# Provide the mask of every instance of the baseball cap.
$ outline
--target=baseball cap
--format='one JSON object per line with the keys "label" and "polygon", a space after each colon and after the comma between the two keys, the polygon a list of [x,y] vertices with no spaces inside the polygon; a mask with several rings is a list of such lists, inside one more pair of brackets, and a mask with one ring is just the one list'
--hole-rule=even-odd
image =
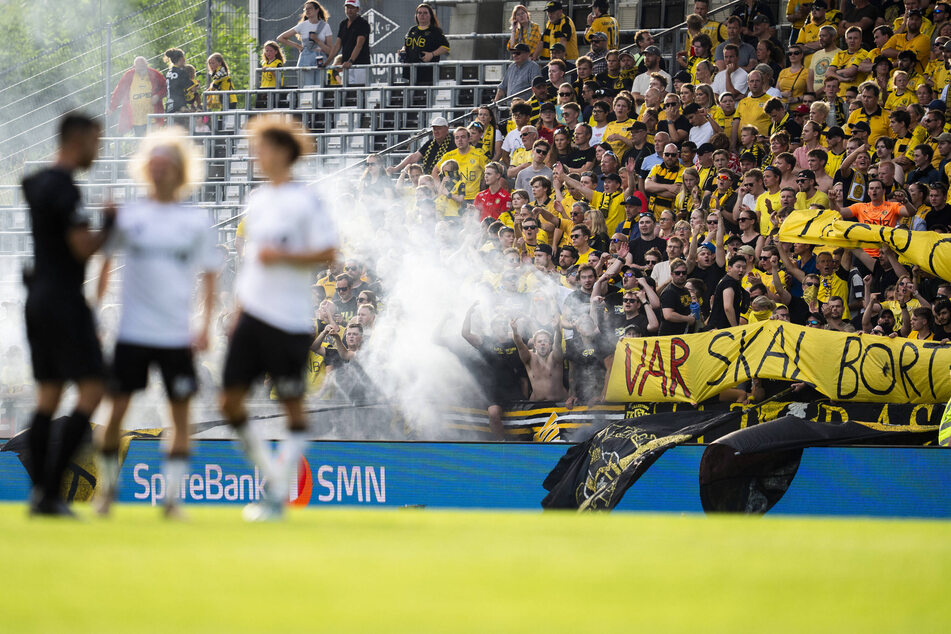
{"label": "baseball cap", "polygon": [[627,129],[633,132],[647,131],[647,127],[645,123],[641,121],[634,121]]}
{"label": "baseball cap", "polygon": [[769,171],[774,172],[777,176],[781,176],[781,170],[777,167],[774,165],[769,165],[765,167],[764,167],[763,171],[765,172]]}
{"label": "baseball cap", "polygon": [[825,133],[826,138],[846,138],[843,128],[839,126],[831,126]]}
{"label": "baseball cap", "polygon": [[799,171],[798,176],[800,178],[805,178],[815,180],[815,174],[812,170],[808,169],[804,169]]}
{"label": "baseball cap", "polygon": [[699,245],[698,248],[706,249],[712,253],[715,253],[716,249],[715,245],[711,242],[707,241]]}
{"label": "baseball cap", "polygon": [[535,250],[536,253],[539,252],[545,253],[552,257],[553,253],[551,246],[547,244],[542,243],[537,246]]}
{"label": "baseball cap", "polygon": [[621,178],[618,174],[614,173],[608,173],[603,176],[603,181],[611,180],[615,181],[619,183],[621,182]]}
{"label": "baseball cap", "polygon": [[550,102],[545,102],[540,105],[540,112],[543,111],[549,111],[554,112],[556,109],[554,104]]}
{"label": "baseball cap", "polygon": [[345,6],[352,6],[358,9],[360,8],[360,5],[359,0],[346,0],[345,2]]}
{"label": "baseball cap", "polygon": [[808,114],[810,110],[809,106],[805,104],[800,104],[793,110],[794,114]]}
{"label": "baseball cap", "polygon": [[812,8],[827,8],[827,5],[828,6],[824,0],[815,0],[812,4]]}
{"label": "baseball cap", "polygon": [[737,254],[747,257],[755,256],[755,251],[753,247],[745,244],[737,249]]}
{"label": "baseball cap", "polygon": [[512,48],[512,52],[529,53],[531,49],[527,45],[523,43],[519,43],[514,47]]}
{"label": "baseball cap", "polygon": [[619,59],[626,57],[633,59],[631,60],[636,59],[634,55],[628,51],[622,51],[619,56]]}
{"label": "baseball cap", "polygon": [[699,146],[697,150],[697,154],[700,155],[708,153],[711,153],[715,151],[715,146],[710,143],[704,143]]}
{"label": "baseball cap", "polygon": [[566,49],[565,45],[560,42],[556,42],[551,46],[551,50],[554,51],[566,51]]}
{"label": "baseball cap", "polygon": [[532,82],[532,87],[546,86],[548,82],[545,78],[540,76],[536,76]]}
{"label": "baseball cap", "polygon": [[556,0],[548,2],[545,7],[545,12],[560,10],[563,8],[561,2]]}
{"label": "baseball cap", "polygon": [[951,133],[945,132],[943,133],[936,138],[937,142],[951,142]]}
{"label": "baseball cap", "polygon": [[607,41],[608,38],[606,33],[599,31],[595,31],[590,34],[589,37],[590,40],[602,40]]}
{"label": "baseball cap", "polygon": [[872,132],[871,131],[870,126],[866,121],[858,121],[852,125],[853,132],[856,130],[862,130],[868,133]]}
{"label": "baseball cap", "polygon": [[769,18],[766,16],[762,14],[758,14],[753,18],[752,23],[755,24],[765,23],[769,24]]}
{"label": "baseball cap", "polygon": [[742,244],[742,240],[739,235],[731,234],[726,237],[725,243],[728,244],[732,242],[741,242]]}
{"label": "baseball cap", "polygon": [[677,73],[673,78],[674,80],[679,81],[686,83],[690,83],[691,79],[690,72],[683,70]]}
{"label": "baseball cap", "polygon": [[623,203],[624,206],[632,206],[641,207],[642,203],[640,199],[634,196],[630,196],[624,200]]}
{"label": "baseball cap", "polygon": [[929,103],[928,108],[929,110],[932,109],[943,111],[947,110],[946,109],[946,105],[944,101],[939,99],[936,99]]}
{"label": "baseball cap", "polygon": [[431,123],[431,127],[448,127],[448,122],[446,118],[442,116],[437,116],[432,119]]}
{"label": "baseball cap", "polygon": [[644,54],[650,54],[654,55],[661,56],[661,50],[655,45],[651,45],[644,50]]}

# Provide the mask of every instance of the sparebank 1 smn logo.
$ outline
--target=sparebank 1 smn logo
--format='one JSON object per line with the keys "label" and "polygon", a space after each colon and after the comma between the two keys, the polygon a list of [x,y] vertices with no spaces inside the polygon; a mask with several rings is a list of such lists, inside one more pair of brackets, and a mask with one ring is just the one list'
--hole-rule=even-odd
{"label": "sparebank 1 smn logo", "polygon": [[311,503],[314,496],[316,483],[316,503],[377,503],[381,504],[386,502],[386,466],[352,465],[334,465],[322,464],[316,470],[316,481],[310,465],[306,458],[302,456],[295,472],[290,475],[288,504],[295,507],[304,507]]}

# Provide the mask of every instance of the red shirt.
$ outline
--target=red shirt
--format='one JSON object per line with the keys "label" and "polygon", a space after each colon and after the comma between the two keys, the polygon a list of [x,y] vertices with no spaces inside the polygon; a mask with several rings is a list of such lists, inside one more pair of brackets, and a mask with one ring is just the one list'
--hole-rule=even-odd
{"label": "red shirt", "polygon": [[487,188],[476,195],[473,205],[480,211],[480,221],[490,216],[495,219],[498,219],[501,213],[509,209],[511,204],[511,199],[509,193],[506,189],[500,188],[498,192],[494,194]]}

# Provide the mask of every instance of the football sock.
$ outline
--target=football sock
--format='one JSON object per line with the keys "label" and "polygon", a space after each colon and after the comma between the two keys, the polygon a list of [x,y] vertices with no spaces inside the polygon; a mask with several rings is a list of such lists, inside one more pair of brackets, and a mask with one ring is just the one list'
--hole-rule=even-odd
{"label": "football sock", "polygon": [[52,465],[52,469],[49,469],[44,493],[49,497],[60,497],[60,488],[63,477],[78,449],[90,432],[90,420],[88,415],[75,410],[63,423],[61,431],[60,449]]}
{"label": "football sock", "polygon": [[279,501],[286,502],[288,498],[288,491],[291,484],[290,477],[295,473],[306,444],[306,430],[291,430],[287,438],[280,442],[275,468],[274,492]]}

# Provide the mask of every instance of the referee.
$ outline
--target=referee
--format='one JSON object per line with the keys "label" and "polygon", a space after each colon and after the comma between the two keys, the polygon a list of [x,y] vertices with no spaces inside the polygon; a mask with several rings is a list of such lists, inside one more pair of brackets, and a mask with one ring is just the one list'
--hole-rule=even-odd
{"label": "referee", "polygon": [[[73,515],[61,496],[62,478],[76,451],[90,430],[90,419],[104,392],[104,365],[93,317],[83,295],[83,286],[86,262],[104,243],[115,221],[115,208],[109,205],[104,211],[103,230],[92,233],[73,175],[74,170],[88,168],[97,156],[101,128],[97,122],[82,114],[69,114],[61,120],[59,128],[59,149],[54,165],[24,179],[22,185],[29,206],[34,246],[34,269],[24,274],[27,291],[25,319],[34,375],[37,385],[37,405],[27,437],[31,460],[32,491],[29,512],[40,515]],[[51,443],[51,423],[67,381],[74,381],[79,389],[74,411],[64,421],[58,446]]]}

